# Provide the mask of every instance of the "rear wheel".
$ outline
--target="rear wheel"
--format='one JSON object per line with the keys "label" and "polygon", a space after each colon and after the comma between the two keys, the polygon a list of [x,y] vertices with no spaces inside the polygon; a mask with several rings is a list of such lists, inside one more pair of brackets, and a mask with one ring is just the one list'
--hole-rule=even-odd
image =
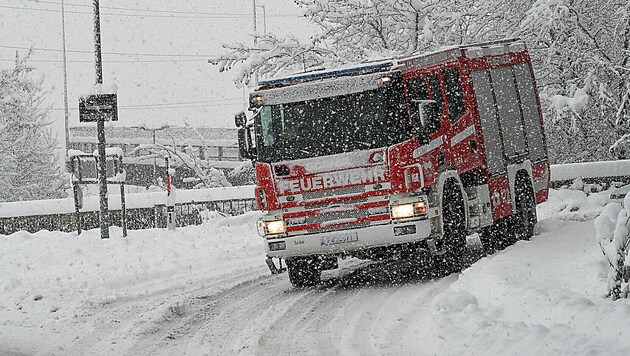
{"label": "rear wheel", "polygon": [[434,265],[442,274],[448,274],[460,271],[463,267],[464,256],[466,248],[466,219],[465,215],[464,200],[460,189],[456,183],[451,183],[444,186],[443,207],[442,215],[443,223],[443,235],[441,243],[443,254],[434,256]]}
{"label": "rear wheel", "polygon": [[515,188],[516,200],[515,198],[516,211],[513,217],[515,228],[514,234],[515,240],[529,240],[533,235],[534,231],[534,227],[537,221],[535,199],[532,187],[525,179],[521,179]]}
{"label": "rear wheel", "polygon": [[532,187],[527,181],[527,179],[520,176],[517,180],[515,188],[515,210],[513,214],[497,221],[491,226],[482,229],[480,236],[482,242],[488,253],[501,250],[513,244],[519,240],[529,240],[533,235],[535,225],[537,221],[535,199]]}
{"label": "rear wheel", "polygon": [[319,267],[319,259],[315,258],[292,258],[286,260],[289,278],[292,285],[297,288],[301,288],[310,286],[314,286],[320,283],[321,279],[321,270]]}

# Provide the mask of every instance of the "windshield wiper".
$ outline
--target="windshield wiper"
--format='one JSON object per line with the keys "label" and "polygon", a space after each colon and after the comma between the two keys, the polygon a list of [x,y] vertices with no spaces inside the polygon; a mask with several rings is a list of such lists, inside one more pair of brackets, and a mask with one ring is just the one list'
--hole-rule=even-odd
{"label": "windshield wiper", "polygon": [[355,141],[352,142],[356,143],[361,144],[368,148],[372,146],[372,144],[365,142],[355,140]]}

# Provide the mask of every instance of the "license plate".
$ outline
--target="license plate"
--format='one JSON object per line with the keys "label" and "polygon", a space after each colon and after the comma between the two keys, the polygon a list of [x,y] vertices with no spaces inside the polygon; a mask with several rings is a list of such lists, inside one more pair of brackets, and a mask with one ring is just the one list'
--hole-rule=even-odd
{"label": "license plate", "polygon": [[322,237],[320,240],[320,244],[321,246],[330,245],[340,244],[358,241],[358,237],[356,233],[355,232],[351,233],[339,234],[330,236]]}

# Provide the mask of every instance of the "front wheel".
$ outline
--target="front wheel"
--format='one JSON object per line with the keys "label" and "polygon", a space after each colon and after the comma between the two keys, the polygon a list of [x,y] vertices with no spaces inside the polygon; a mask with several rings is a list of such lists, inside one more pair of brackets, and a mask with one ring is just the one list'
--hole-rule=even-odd
{"label": "front wheel", "polygon": [[444,190],[442,220],[443,218],[443,235],[441,243],[443,254],[434,256],[434,265],[442,274],[448,274],[460,271],[464,266],[464,256],[466,248],[466,220],[463,196],[460,189],[457,185],[452,183],[445,186]]}
{"label": "front wheel", "polygon": [[288,269],[289,280],[292,285],[297,288],[302,288],[319,284],[321,280],[321,269],[319,268],[318,259],[312,258],[292,258],[286,260],[287,269]]}

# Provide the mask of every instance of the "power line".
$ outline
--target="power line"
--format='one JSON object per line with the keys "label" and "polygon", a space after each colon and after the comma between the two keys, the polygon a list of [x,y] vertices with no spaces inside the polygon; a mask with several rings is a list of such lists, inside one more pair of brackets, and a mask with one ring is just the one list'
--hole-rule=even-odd
{"label": "power line", "polygon": [[[195,54],[170,54],[148,53],[119,52],[103,52],[102,55],[110,55],[133,56],[163,57],[202,57],[207,58],[213,55]],[[47,48],[30,47],[24,46],[16,46],[0,45],[0,48],[29,50],[32,49],[36,51],[50,52],[54,52],[58,53],[63,51],[59,49]],[[85,51],[79,50],[68,50],[65,52],[72,53],[77,53],[94,54],[94,52],[86,50]]]}
{"label": "power line", "polygon": [[[245,19],[251,16],[247,14],[214,14],[189,16],[173,15],[129,14],[121,13],[101,12],[100,16],[113,16],[141,18],[159,18],[182,19],[232,19],[241,18]],[[61,12],[60,10],[24,7],[19,7],[0,5],[0,8],[19,10],[47,12],[52,12],[57,13]],[[82,14],[93,15],[92,12],[66,10],[65,13],[74,14]],[[270,15],[267,17],[301,17],[300,15],[284,14],[278,14],[274,15]]]}
{"label": "power line", "polygon": [[[142,110],[147,111],[152,110],[178,109],[201,108],[216,107],[230,105],[236,105],[240,103],[224,103],[222,104],[208,104],[204,105],[184,106],[174,106],[152,107],[127,107],[119,106],[118,109],[123,110]],[[50,111],[60,111],[66,109],[60,108],[51,108]],[[74,111],[79,110],[79,107],[68,108]]]}
{"label": "power line", "polygon": [[[230,13],[208,12],[179,11],[173,10],[164,10],[144,9],[124,7],[120,7],[100,6],[100,9],[104,9],[124,11],[131,11],[153,13],[180,14],[196,15],[227,16],[236,16],[246,18],[250,18],[252,14],[246,13]],[[53,1],[33,0],[23,0],[37,3],[52,4],[60,7],[61,3]],[[92,8],[92,5],[81,4],[65,3],[66,6],[70,6],[88,8]],[[294,14],[276,14],[271,16],[282,17],[286,17],[301,16]]]}
{"label": "power line", "polygon": [[224,102],[235,101],[241,102],[243,100],[240,98],[228,98],[226,99],[207,100],[199,101],[182,102],[168,103],[163,103],[143,104],[137,105],[123,106],[121,107],[128,108],[139,108],[147,107],[170,106],[182,105],[193,104],[212,103],[227,104]]}
{"label": "power line", "polygon": [[[170,109],[177,109],[196,108],[211,107],[241,104],[239,103],[243,100],[239,98],[224,99],[201,101],[182,102],[170,103],[156,103],[152,104],[130,105],[127,106],[123,105],[119,105],[117,109],[130,110],[147,110]],[[63,108],[52,108],[49,110],[57,111],[64,110]],[[69,110],[78,110],[78,107],[74,107]],[[189,104],[204,104],[202,105],[187,105]]]}
{"label": "power line", "polygon": [[[207,59],[167,59],[163,60],[106,60],[105,63],[163,63],[186,62],[202,62],[207,63]],[[41,63],[62,63],[62,60],[46,59],[32,59],[28,58],[26,62]],[[67,63],[94,63],[94,60],[67,60]],[[0,61],[7,62],[15,62],[15,58],[11,59],[4,58],[0,58]]]}

